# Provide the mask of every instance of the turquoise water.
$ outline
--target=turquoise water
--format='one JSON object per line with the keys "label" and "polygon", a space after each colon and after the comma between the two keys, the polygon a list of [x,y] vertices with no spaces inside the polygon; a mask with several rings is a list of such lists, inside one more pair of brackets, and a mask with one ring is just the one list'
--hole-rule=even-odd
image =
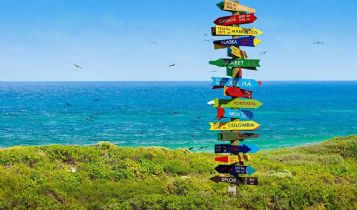
{"label": "turquoise water", "polygon": [[[216,110],[207,105],[208,101],[222,96],[223,90],[210,90],[210,82],[46,82],[28,83],[0,82],[0,146],[5,147],[17,145],[78,144],[92,144],[104,140],[125,146],[163,146],[172,148],[193,147],[196,151],[200,147],[212,148],[216,142],[216,133],[209,131],[208,122],[215,120]],[[357,82],[267,82],[252,95],[263,102],[264,106],[254,112],[255,116],[254,120],[261,124],[261,129],[256,132],[261,134],[261,138],[246,141],[253,143],[265,149],[293,146],[321,141],[335,136],[357,134]]]}

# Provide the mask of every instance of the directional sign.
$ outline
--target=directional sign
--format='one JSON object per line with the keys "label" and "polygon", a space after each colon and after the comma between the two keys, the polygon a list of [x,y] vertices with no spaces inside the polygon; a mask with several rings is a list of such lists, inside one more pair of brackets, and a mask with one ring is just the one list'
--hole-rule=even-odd
{"label": "directional sign", "polygon": [[222,58],[224,59],[219,59],[214,61],[210,61],[209,64],[214,65],[221,67],[239,67],[252,70],[257,70],[257,67],[260,67],[260,63],[259,65],[260,60],[256,59],[226,59]]}
{"label": "directional sign", "polygon": [[235,154],[244,153],[242,154],[249,153],[255,153],[260,150],[257,146],[253,145],[245,145],[245,144],[241,146],[226,144],[219,144],[215,145],[215,153],[230,153]]}
{"label": "directional sign", "polygon": [[243,140],[253,138],[258,138],[259,136],[259,134],[249,133],[232,132],[228,131],[223,131],[222,133],[218,134],[218,140],[223,141],[230,141]]}
{"label": "directional sign", "polygon": [[236,24],[236,25],[253,23],[257,18],[254,13],[250,14],[244,14],[229,16],[219,18],[214,21],[215,24],[217,25],[228,26]]}
{"label": "directional sign", "polygon": [[[232,46],[229,48],[228,48],[227,52],[228,56],[235,58],[239,58],[244,59],[248,58],[248,56],[246,52],[241,50],[238,47]],[[216,45],[215,46],[216,48]]]}
{"label": "directional sign", "polygon": [[251,91],[243,90],[239,88],[235,87],[224,87],[224,95],[227,96],[235,97],[240,98],[247,98],[251,99],[252,97],[252,93]]}
{"label": "directional sign", "polygon": [[210,123],[210,130],[221,131],[250,131],[258,129],[260,126],[259,124],[253,121],[234,121],[230,122],[220,122]]}
{"label": "directional sign", "polygon": [[217,25],[216,27],[212,27],[211,30],[212,37],[213,36],[258,36],[264,33],[258,29],[254,28],[242,28],[235,26],[221,26]]}
{"label": "directional sign", "polygon": [[231,79],[226,82],[225,86],[230,87],[237,87],[246,90],[250,91],[254,91],[256,88],[262,84],[262,82],[253,80],[251,79],[242,79],[236,78],[238,79]]}
{"label": "directional sign", "polygon": [[246,155],[240,156],[242,155],[228,155],[226,156],[219,156],[215,157],[215,161],[229,164],[233,164],[238,163],[243,164],[243,161],[248,161],[250,160],[250,156]]}
{"label": "directional sign", "polygon": [[219,99],[215,99],[212,101],[207,103],[209,104],[216,108],[227,108],[246,109],[256,109],[263,105],[260,101],[251,99],[242,99],[239,98],[231,100]]}
{"label": "directional sign", "polygon": [[249,37],[243,37],[231,39],[219,40],[213,41],[214,44],[220,46],[218,47],[214,47],[217,49],[221,49],[219,48],[234,46],[238,47],[241,46],[254,47],[261,43],[261,40],[256,38],[256,37],[251,36]]}
{"label": "directional sign", "polygon": [[222,10],[236,12],[240,12],[255,13],[256,11],[256,10],[247,6],[242,5],[237,2],[229,0],[224,0],[224,1],[217,4],[218,7]]}
{"label": "directional sign", "polygon": [[254,177],[228,177],[216,176],[209,179],[217,183],[229,183],[239,185],[239,184],[248,185],[258,185],[258,178]]}
{"label": "directional sign", "polygon": [[228,118],[232,118],[242,120],[240,121],[246,120],[250,120],[253,118],[253,114],[251,111],[245,110],[237,110],[221,108],[217,108],[217,119]]}
{"label": "directional sign", "polygon": [[218,88],[231,87],[237,87],[246,90],[250,91],[254,91],[256,88],[262,84],[262,82],[253,80],[251,79],[231,78],[213,77],[212,78],[212,85],[214,89]]}
{"label": "directional sign", "polygon": [[254,173],[255,173],[256,170],[253,168],[249,166],[245,166],[229,165],[220,165],[215,168],[215,170],[219,173],[224,173],[234,175],[236,176],[240,174],[246,174],[250,175]]}

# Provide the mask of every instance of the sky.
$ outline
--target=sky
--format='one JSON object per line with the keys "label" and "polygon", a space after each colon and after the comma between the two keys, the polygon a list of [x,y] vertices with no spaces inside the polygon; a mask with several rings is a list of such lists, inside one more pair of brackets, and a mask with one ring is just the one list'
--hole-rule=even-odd
{"label": "sky", "polygon": [[[39,0],[0,0],[0,81],[208,81],[213,76],[225,76],[225,69],[209,65],[208,61],[226,57],[226,50],[214,50],[212,43],[203,39],[222,39],[222,37],[204,37],[205,32],[209,35],[214,19],[231,14],[215,6],[220,1],[208,0]],[[261,67],[258,72],[245,70],[243,77],[264,80],[357,80],[357,70],[355,62],[357,58],[357,0],[340,0],[241,0],[241,4],[255,8],[258,19],[255,23],[241,26],[247,28],[255,27],[265,32],[259,37],[263,42],[255,48],[247,47],[243,48],[251,59],[261,59]],[[72,64],[82,65],[83,69],[77,70]],[[314,45],[315,41],[323,41],[325,45]],[[177,65],[172,68],[167,67],[173,63]],[[260,55],[265,50],[268,54]]]}

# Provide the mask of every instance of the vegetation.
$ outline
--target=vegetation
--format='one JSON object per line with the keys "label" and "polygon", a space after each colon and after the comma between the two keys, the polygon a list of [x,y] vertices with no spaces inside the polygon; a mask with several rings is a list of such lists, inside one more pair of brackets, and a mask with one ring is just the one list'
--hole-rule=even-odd
{"label": "vegetation", "polygon": [[260,186],[239,186],[237,196],[227,195],[227,184],[216,184],[208,179],[215,175],[214,168],[213,154],[192,153],[186,150],[171,150],[164,148],[129,148],[119,147],[106,142],[91,146],[51,146],[29,147],[16,147],[0,150],[0,209],[357,209],[357,136],[336,138],[320,144],[301,147],[261,152],[254,156],[249,164],[258,170],[255,176],[259,177]]}

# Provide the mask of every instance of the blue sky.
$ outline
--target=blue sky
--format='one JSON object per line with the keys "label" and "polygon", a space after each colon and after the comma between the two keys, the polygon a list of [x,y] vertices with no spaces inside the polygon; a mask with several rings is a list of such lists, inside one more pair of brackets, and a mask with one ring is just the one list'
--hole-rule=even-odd
{"label": "blue sky", "polygon": [[[220,10],[214,5],[219,1],[206,0],[49,0],[0,0],[0,81],[42,81],[46,80],[77,81],[123,81],[130,80],[141,81],[182,80],[208,80],[213,76],[225,76],[225,69],[208,65],[208,61],[226,57],[226,50],[214,50],[212,43],[205,42],[204,34],[209,33],[215,19],[231,14]],[[336,0],[250,0],[242,0],[242,4],[255,8],[259,19],[254,23],[243,27],[255,27],[265,32],[259,38],[264,41],[255,48],[244,48],[250,58],[260,58],[262,67],[257,72],[245,71],[243,76],[263,80],[357,80],[356,54],[357,40],[357,3],[353,0],[340,1]],[[76,71],[72,65],[74,63],[84,66],[84,70]],[[312,43],[319,40],[326,44],[318,47]],[[175,68],[167,68],[172,63],[178,64]],[[265,55],[258,55],[263,51],[270,51]],[[216,69],[219,70],[214,73],[210,72]]]}

